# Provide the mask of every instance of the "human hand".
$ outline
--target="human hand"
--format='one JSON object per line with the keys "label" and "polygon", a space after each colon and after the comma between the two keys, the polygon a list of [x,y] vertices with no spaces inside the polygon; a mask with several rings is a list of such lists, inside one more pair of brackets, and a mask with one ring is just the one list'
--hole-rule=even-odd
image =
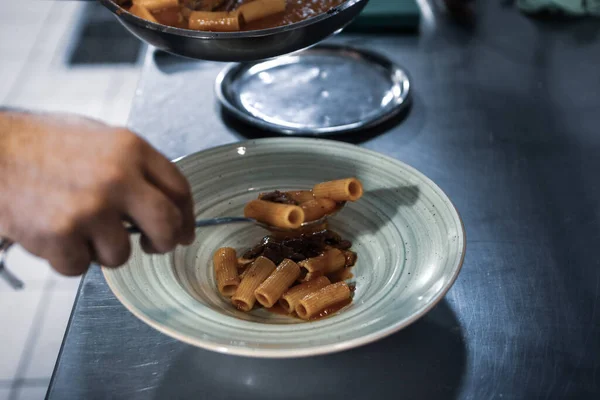
{"label": "human hand", "polygon": [[35,255],[47,259],[58,272],[67,275],[79,275],[86,271],[91,261],[95,261],[105,266],[116,267],[126,262],[130,254],[130,238],[123,221],[134,223],[142,232],[141,245],[145,252],[162,253],[170,251],[179,244],[189,244],[195,239],[193,203],[188,182],[176,167],[143,140],[126,129],[115,128],[81,117],[69,115],[47,115],[10,112],[0,112],[0,236],[13,240]]}

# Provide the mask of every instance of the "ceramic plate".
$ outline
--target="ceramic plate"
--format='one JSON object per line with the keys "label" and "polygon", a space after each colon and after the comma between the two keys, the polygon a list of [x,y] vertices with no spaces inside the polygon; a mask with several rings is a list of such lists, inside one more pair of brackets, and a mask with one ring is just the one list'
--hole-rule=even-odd
{"label": "ceramic plate", "polygon": [[460,272],[465,250],[465,234],[461,220],[454,206],[440,188],[418,171],[392,158],[355,146],[327,140],[282,138],[258,140],[227,145],[191,155],[176,162],[190,181],[196,203],[196,218],[242,215],[243,206],[260,192],[278,189],[306,189],[318,182],[356,175],[363,183],[366,193],[358,202],[349,204],[330,220],[330,227],[354,243],[353,249],[359,254],[354,270],[356,289],[353,303],[334,316],[313,322],[306,322],[258,309],[250,313],[237,312],[216,290],[211,256],[218,247],[229,246],[242,251],[254,244],[268,232],[247,223],[199,229],[194,244],[162,256],[145,255],[134,240],[132,256],[125,268],[103,269],[105,277],[114,294],[134,315],[161,332],[193,345],[224,353],[256,357],[300,357],[334,352],[369,343],[406,327],[431,309],[448,291]]}

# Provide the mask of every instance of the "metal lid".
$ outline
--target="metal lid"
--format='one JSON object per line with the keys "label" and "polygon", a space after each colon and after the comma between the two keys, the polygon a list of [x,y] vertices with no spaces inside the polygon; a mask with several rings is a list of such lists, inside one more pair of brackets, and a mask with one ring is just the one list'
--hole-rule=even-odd
{"label": "metal lid", "polygon": [[410,85],[407,73],[382,55],[342,46],[321,45],[295,54],[266,61],[230,65],[221,72],[216,83],[217,96],[222,105],[236,117],[259,128],[291,135],[330,135],[359,130],[379,124],[396,115],[408,104]]}

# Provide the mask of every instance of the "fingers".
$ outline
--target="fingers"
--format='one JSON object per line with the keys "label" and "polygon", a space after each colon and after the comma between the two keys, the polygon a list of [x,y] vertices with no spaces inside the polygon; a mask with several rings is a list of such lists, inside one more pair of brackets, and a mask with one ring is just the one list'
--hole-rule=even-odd
{"label": "fingers", "polygon": [[182,243],[182,228],[183,218],[180,209],[164,194],[159,190],[151,185],[143,184],[130,192],[125,205],[125,212],[143,233],[141,244],[144,250],[152,253],[156,252],[165,253],[174,249],[176,245]]}
{"label": "fingers", "polygon": [[84,241],[74,240],[62,242],[60,246],[54,246],[55,250],[50,252],[40,252],[37,245],[32,245],[25,241],[21,241],[20,245],[31,254],[46,259],[55,270],[62,275],[71,276],[79,276],[86,272],[92,261],[92,252],[89,244]]}
{"label": "fingers", "polygon": [[68,276],[77,276],[86,272],[93,259],[93,250],[86,236],[81,234],[72,224],[64,223],[63,219],[63,224],[55,226],[51,223],[43,224],[43,227],[38,226],[26,231],[18,232],[14,239],[26,250],[32,254],[48,261],[53,268],[60,274]]}
{"label": "fingers", "polygon": [[88,243],[80,236],[75,236],[61,241],[59,246],[55,246],[45,254],[42,255],[58,273],[68,276],[76,276],[81,275],[87,271],[92,260],[91,253],[91,249]]}
{"label": "fingers", "polygon": [[123,265],[128,259],[131,253],[131,249],[130,238],[119,215],[115,213],[113,214],[106,213],[97,217],[90,225],[88,234],[94,250],[95,260],[100,264],[107,267],[117,267]]}
{"label": "fingers", "polygon": [[155,150],[148,145],[146,152],[145,163],[145,168],[146,178],[169,198],[178,207],[182,217],[182,227],[181,231],[182,239],[182,244],[191,244],[195,238],[195,227],[194,204],[189,183],[177,167],[177,166],[169,161]]}

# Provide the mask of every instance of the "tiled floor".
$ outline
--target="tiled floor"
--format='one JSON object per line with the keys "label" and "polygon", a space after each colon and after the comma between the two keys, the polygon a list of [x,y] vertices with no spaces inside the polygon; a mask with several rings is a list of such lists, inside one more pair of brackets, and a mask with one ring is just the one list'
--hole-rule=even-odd
{"label": "tiled floor", "polygon": [[[106,57],[112,62],[104,64],[94,51],[106,43],[93,44],[94,32],[105,32],[104,26],[90,26],[84,23],[91,13],[112,21],[112,17],[94,3],[67,1],[49,1],[22,0],[3,3],[0,15],[0,105],[52,111],[67,111],[94,117],[113,124],[125,124],[137,83],[140,68],[138,63],[120,63],[113,57]],[[10,252],[8,265],[26,284],[25,289],[17,292],[10,289],[4,282],[0,281],[0,400],[39,400],[44,398],[71,310],[79,282],[79,278],[64,278],[54,273],[44,261],[35,258],[16,247]],[[76,47],[81,36],[92,37],[82,46]],[[136,51],[129,41],[125,48]],[[91,50],[93,58],[85,54]]]}

